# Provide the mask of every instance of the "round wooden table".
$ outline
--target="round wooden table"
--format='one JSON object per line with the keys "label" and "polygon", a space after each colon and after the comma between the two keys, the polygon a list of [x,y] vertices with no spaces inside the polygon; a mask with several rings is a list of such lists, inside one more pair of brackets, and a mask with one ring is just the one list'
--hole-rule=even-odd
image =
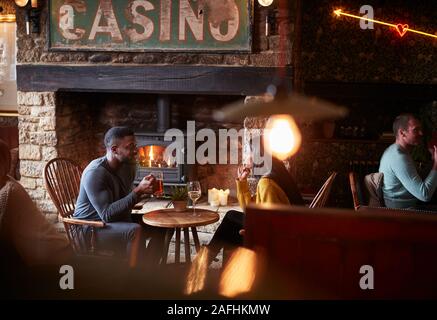
{"label": "round wooden table", "polygon": [[185,257],[186,262],[191,262],[190,251],[189,229],[191,228],[193,238],[196,250],[197,253],[201,249],[196,227],[211,224],[219,220],[219,214],[214,211],[202,209],[196,209],[196,216],[193,215],[193,209],[187,209],[184,211],[176,211],[173,209],[158,209],[144,214],[142,219],[145,224],[157,227],[167,228],[162,262],[166,264],[169,245],[173,232],[176,232],[175,253],[175,263],[180,263],[180,252],[181,230],[182,229],[184,233]]}

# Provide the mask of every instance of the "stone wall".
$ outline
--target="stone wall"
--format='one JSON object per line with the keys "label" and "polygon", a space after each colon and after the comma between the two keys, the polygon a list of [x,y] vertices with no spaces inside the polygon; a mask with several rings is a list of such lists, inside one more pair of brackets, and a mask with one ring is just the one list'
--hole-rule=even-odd
{"label": "stone wall", "polygon": [[31,93],[18,92],[19,115],[18,119],[19,135],[19,149],[21,182],[37,205],[47,216],[50,221],[56,221],[57,217],[56,210],[45,189],[43,178],[43,172],[45,164],[51,159],[58,156],[58,137],[56,131],[56,94],[51,92],[39,93],[29,92]]}

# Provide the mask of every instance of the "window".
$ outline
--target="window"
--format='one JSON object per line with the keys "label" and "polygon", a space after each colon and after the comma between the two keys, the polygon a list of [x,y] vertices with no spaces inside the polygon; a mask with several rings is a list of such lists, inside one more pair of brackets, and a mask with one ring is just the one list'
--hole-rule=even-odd
{"label": "window", "polygon": [[17,112],[17,95],[16,72],[16,25],[15,20],[12,22],[0,22],[0,111],[13,112]]}

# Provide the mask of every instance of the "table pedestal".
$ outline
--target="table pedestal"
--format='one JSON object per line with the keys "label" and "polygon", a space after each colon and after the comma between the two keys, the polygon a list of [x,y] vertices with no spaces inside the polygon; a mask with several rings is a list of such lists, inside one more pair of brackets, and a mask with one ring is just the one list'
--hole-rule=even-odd
{"label": "table pedestal", "polygon": [[190,238],[189,234],[190,228],[197,253],[200,249],[200,242],[198,236],[196,227],[210,224],[219,221],[219,214],[211,210],[199,209],[196,210],[196,216],[193,215],[191,210],[188,210],[180,212],[173,209],[161,209],[159,210],[152,211],[143,215],[143,223],[156,227],[168,228],[165,237],[164,249],[161,263],[167,263],[168,251],[173,232],[176,232],[175,253],[175,263],[180,263],[181,237],[181,230],[184,234],[185,260],[187,263],[191,263],[190,246]]}

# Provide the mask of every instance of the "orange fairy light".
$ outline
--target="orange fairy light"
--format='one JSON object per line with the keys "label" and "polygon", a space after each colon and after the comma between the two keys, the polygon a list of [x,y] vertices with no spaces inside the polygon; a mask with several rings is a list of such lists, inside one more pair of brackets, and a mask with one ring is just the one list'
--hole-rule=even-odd
{"label": "orange fairy light", "polygon": [[369,18],[366,16],[360,16],[347,13],[342,11],[342,9],[338,9],[334,11],[334,13],[338,17],[345,16],[357,19],[373,22],[379,24],[388,26],[395,29],[402,38],[407,32],[411,32],[419,34],[430,37],[437,38],[437,35],[428,33],[413,29],[409,28],[409,25],[400,23],[396,24],[386,22]]}

